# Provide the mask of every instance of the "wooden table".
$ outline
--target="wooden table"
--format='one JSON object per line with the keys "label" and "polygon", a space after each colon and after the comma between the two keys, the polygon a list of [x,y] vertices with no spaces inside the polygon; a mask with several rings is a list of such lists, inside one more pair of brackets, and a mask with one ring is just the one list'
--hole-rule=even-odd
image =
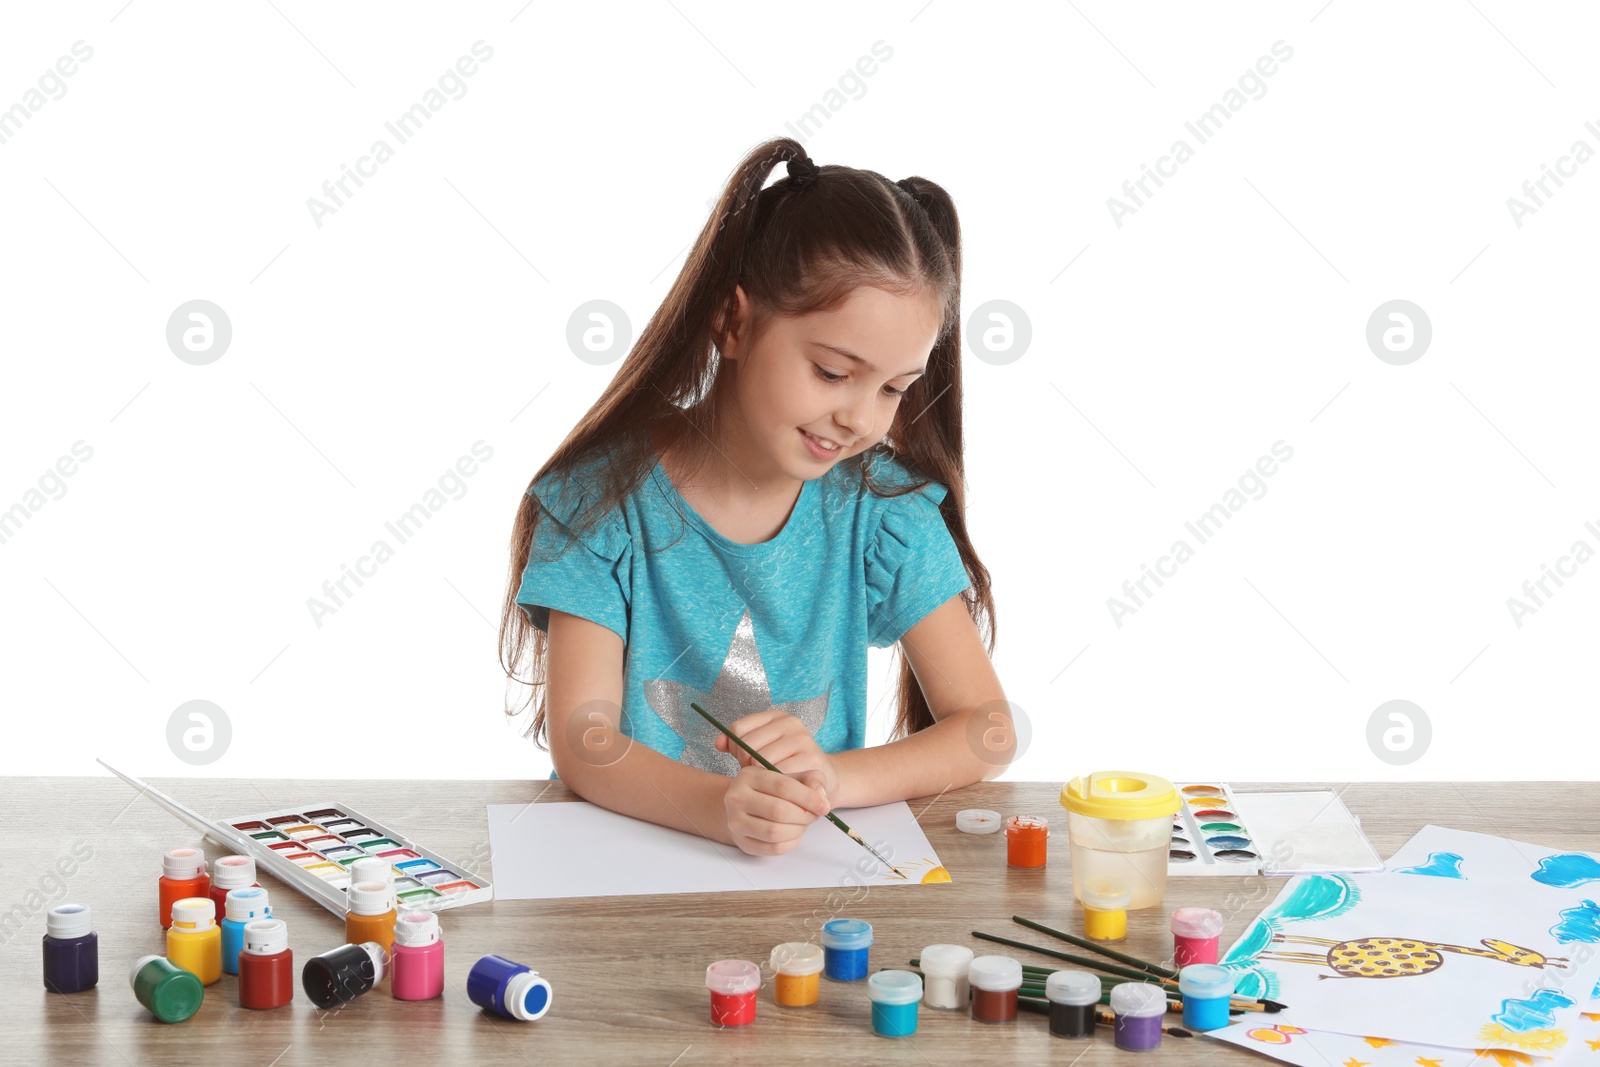
{"label": "wooden table", "polygon": [[[720,1063],[961,1065],[966,1064],[1267,1062],[1218,1041],[1166,1039],[1154,1053],[1120,1053],[1104,1032],[1090,1044],[1051,1038],[1041,1015],[998,1026],[924,1007],[915,1037],[889,1040],[872,1034],[864,988],[824,983],[822,1003],[806,1009],[780,1009],[763,988],[755,1025],[721,1031],[709,1022],[703,969],[717,958],[744,958],[763,965],[774,943],[803,938],[834,914],[826,890],[486,902],[443,913],[447,984],[442,1000],[400,1003],[384,985],[336,1011],[316,1010],[297,986],[302,960],[343,942],[342,923],[320,906],[265,875],[275,914],[288,922],[297,983],[293,1005],[270,1013],[241,1009],[231,975],[207,989],[204,1007],[185,1024],[160,1024],[135,1001],[126,974],[136,957],[165,950],[153,911],[163,851],[199,842],[194,831],[119,780],[107,778],[8,779],[0,793],[5,897],[0,898],[0,981],[6,1013],[0,1062],[21,1064],[205,1064],[209,1067],[312,1065],[628,1064],[639,1067]],[[968,836],[953,829],[956,810],[972,807],[1060,816],[1059,783],[988,783],[910,804],[955,880],[952,885],[867,889],[841,913],[869,920],[876,930],[871,966],[903,965],[927,943],[954,942],[1044,965],[1049,960],[971,939],[973,929],[1044,942],[1009,921],[1017,913],[1073,931],[1079,930],[1063,836],[1052,843],[1050,866],[1040,872],[1007,869],[1002,836]],[[485,804],[572,800],[563,786],[544,782],[196,780],[152,780],[150,784],[216,819],[325,799],[348,803],[466,866],[491,875]],[[1384,858],[1428,822],[1567,849],[1600,851],[1594,783],[1389,784],[1335,784]],[[1267,905],[1283,882],[1261,877],[1171,879],[1163,908],[1132,913],[1125,951],[1154,960],[1171,954],[1167,917],[1176,905],[1214,906],[1225,915],[1224,948]],[[54,902],[89,903],[100,942],[100,982],[95,990],[65,997],[43,991],[41,961],[44,907],[29,915],[31,889]],[[554,985],[552,1011],[536,1023],[515,1023],[481,1013],[465,998],[465,974],[479,955],[492,952],[531,965]],[[68,878],[52,873],[77,845],[93,852]],[[1237,791],[1295,786],[1233,783]]]}

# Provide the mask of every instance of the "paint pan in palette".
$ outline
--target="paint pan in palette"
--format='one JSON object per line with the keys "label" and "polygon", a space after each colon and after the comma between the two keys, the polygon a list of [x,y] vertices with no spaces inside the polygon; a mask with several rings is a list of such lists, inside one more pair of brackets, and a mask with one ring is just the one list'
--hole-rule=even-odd
{"label": "paint pan in palette", "polygon": [[1211,876],[1321,872],[1357,872],[1382,870],[1382,862],[1354,816],[1333,790],[1235,793],[1227,783],[1191,783],[1178,785],[1182,806],[1174,817],[1169,856],[1169,876]]}
{"label": "paint pan in palette", "polygon": [[350,863],[371,855],[390,861],[398,900],[410,910],[440,911],[492,898],[492,884],[452,861],[429,850],[345,804],[326,802],[223,820],[211,820],[136,779],[97,761],[223,848],[256,858],[257,867],[317,901],[340,918],[346,914]]}

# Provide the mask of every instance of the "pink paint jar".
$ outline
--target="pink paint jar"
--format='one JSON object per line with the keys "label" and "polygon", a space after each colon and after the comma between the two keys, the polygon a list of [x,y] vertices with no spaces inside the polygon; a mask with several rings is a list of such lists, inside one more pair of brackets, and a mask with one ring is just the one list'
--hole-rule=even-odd
{"label": "pink paint jar", "polygon": [[392,991],[395,998],[405,1000],[425,1000],[442,996],[444,982],[444,947],[441,940],[437,915],[430,912],[408,911],[399,915],[395,923],[391,962],[392,972]]}
{"label": "pink paint jar", "polygon": [[1192,908],[1177,908],[1172,915],[1171,928],[1175,942],[1175,966],[1180,969],[1193,964],[1217,964],[1219,939],[1224,923],[1222,915],[1213,909]]}
{"label": "pink paint jar", "polygon": [[757,994],[761,981],[759,968],[753,963],[741,960],[721,960],[707,967],[706,984],[710,994],[710,1017],[713,1024],[722,1027],[740,1026],[751,1023],[755,1020]]}

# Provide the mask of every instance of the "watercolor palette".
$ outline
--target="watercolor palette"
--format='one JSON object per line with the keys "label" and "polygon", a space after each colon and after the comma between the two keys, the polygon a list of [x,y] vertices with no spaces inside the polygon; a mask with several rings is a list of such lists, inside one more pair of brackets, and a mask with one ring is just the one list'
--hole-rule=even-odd
{"label": "watercolor palette", "polygon": [[1227,783],[1191,783],[1178,785],[1182,806],[1173,819],[1168,876],[1212,876],[1322,872],[1358,872],[1382,870],[1382,861],[1338,794],[1330,790],[1294,792],[1235,793]]}
{"label": "watercolor palette", "polygon": [[440,911],[494,898],[490,882],[342,803],[318,803],[222,821],[209,820],[171,798],[99,761],[114,773],[136,787],[219,845],[256,859],[258,869],[301,891],[341,918],[346,914],[350,864],[359,859],[373,855],[391,862],[397,906],[402,910]]}

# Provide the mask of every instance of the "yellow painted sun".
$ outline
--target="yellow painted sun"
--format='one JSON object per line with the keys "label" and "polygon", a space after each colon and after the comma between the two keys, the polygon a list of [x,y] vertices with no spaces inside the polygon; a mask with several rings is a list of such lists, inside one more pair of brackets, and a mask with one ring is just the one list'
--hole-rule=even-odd
{"label": "yellow painted sun", "polygon": [[1558,1028],[1538,1029],[1525,1032],[1512,1031],[1497,1023],[1487,1023],[1480,1029],[1479,1036],[1482,1041],[1499,1045],[1509,1045],[1534,1052],[1549,1053],[1560,1049],[1568,1043],[1566,1030]]}
{"label": "yellow painted sun", "polygon": [[952,879],[948,871],[943,865],[934,867],[926,872],[921,879],[921,884],[942,883],[951,883]]}

